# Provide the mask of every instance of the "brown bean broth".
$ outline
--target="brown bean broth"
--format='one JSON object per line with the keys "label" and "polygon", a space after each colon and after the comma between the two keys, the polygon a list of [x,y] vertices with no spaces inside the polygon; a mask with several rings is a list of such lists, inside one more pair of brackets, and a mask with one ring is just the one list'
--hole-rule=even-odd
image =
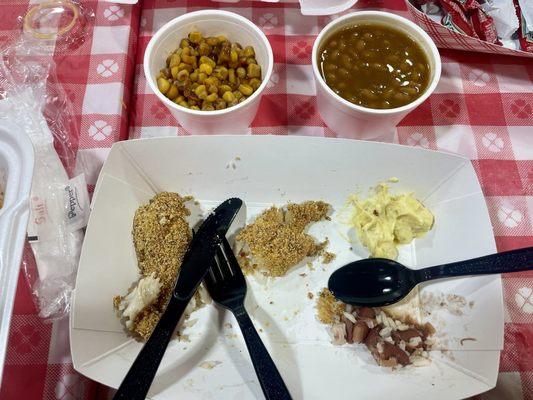
{"label": "brown bean broth", "polygon": [[430,68],[428,58],[421,46],[405,33],[399,30],[380,23],[362,23],[345,27],[334,33],[326,40],[319,51],[318,62],[321,74],[328,86],[336,93],[345,99],[355,104],[365,107],[379,109],[397,108],[410,103],[422,95],[429,85]]}

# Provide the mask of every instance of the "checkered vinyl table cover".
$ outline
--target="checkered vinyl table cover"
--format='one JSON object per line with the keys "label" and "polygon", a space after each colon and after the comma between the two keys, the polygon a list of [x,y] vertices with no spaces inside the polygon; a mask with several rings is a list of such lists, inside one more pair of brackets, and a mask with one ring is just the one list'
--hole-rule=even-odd
{"label": "checkered vinyl table cover", "polygon": [[[264,30],[273,48],[275,60],[274,71],[262,101],[259,112],[250,129],[250,134],[300,135],[336,137],[323,123],[317,113],[310,57],[312,44],[319,30],[333,18],[302,16],[296,4],[252,2],[218,3],[207,0],[147,0],[134,7],[103,2],[83,2],[95,11],[96,17],[85,44],[73,54],[56,56],[59,76],[74,106],[80,130],[78,164],[86,173],[89,184],[93,185],[110,146],[116,141],[131,138],[183,135],[189,134],[181,129],[167,110],[148,89],[141,69],[144,50],[153,32],[170,19],[186,12],[206,8],[219,8],[236,12],[250,19]],[[401,144],[454,152],[472,159],[486,198],[499,251],[533,245],[533,63],[530,59],[441,49],[443,65],[442,78],[434,94],[401,122],[393,140]],[[97,399],[106,397],[107,390],[74,372],[69,354],[68,320],[46,325],[37,317],[28,286],[20,274],[0,399]],[[533,273],[523,272],[503,279],[505,302],[505,347],[502,353],[497,387],[478,399],[533,399],[533,296]],[[17,34],[13,21],[28,8],[27,1],[0,0],[0,42],[8,40]],[[355,9],[377,8],[409,16],[404,0],[360,0]]]}

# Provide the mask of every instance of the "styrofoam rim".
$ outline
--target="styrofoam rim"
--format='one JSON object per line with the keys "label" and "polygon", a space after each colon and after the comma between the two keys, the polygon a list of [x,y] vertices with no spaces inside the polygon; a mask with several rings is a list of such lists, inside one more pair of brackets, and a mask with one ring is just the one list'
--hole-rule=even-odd
{"label": "styrofoam rim", "polygon": [[[380,11],[356,11],[338,18],[332,21],[321,30],[314,43],[312,53],[312,66],[315,79],[328,94],[347,107],[354,110],[370,114],[383,115],[391,115],[413,110],[426,100],[433,92],[439,81],[441,73],[441,61],[439,52],[434,42],[426,32],[413,22],[403,17],[391,13]],[[435,61],[433,78],[430,84],[423,94],[412,102],[400,107],[388,109],[374,109],[360,106],[352,103],[335,93],[326,83],[319,71],[317,57],[319,49],[325,36],[333,30],[341,23],[351,19],[360,19],[366,17],[369,22],[374,16],[378,16],[388,19],[404,26],[420,35],[432,51],[427,55]]]}
{"label": "styrofoam rim", "polygon": [[[149,42],[145,52],[143,63],[144,74],[150,88],[163,103],[171,108],[188,114],[200,116],[218,116],[228,114],[248,105],[252,100],[261,95],[269,81],[273,70],[274,58],[271,46],[266,36],[256,25],[246,18],[236,13],[220,10],[202,10],[185,14],[168,22],[157,31]],[[263,74],[262,82],[258,89],[249,97],[243,102],[231,107],[224,109],[211,111],[193,110],[180,106],[169,99],[160,92],[155,81],[155,77],[150,73],[149,63],[154,49],[157,45],[162,36],[177,25],[185,23],[190,19],[197,16],[214,17],[220,18],[223,15],[234,22],[245,25],[258,35],[266,47],[267,53],[267,69]]]}

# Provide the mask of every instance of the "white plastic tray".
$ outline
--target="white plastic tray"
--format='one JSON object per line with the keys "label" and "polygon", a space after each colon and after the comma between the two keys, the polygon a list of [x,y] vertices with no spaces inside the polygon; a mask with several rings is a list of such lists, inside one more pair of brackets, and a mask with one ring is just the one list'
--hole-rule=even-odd
{"label": "white plastic tray", "polygon": [[29,213],[29,198],[33,168],[33,148],[29,138],[14,124],[0,119],[0,179],[0,184],[5,193],[4,204],[0,211],[0,381],[1,381],[5,355],[5,351],[8,335],[19,271]]}
{"label": "white plastic tray", "polygon": [[[323,138],[255,136],[201,137],[197,136],[129,141],[115,144],[101,172],[93,199],[93,207],[79,266],[70,331],[72,356],[75,369],[92,379],[113,387],[118,386],[142,345],[126,335],[112,308],[112,296],[125,292],[138,277],[137,263],[131,237],[132,218],[136,208],[150,199],[156,191],[166,190],[195,195],[204,210],[229,197],[237,196],[245,200],[249,218],[269,205],[311,199],[328,201],[337,211],[341,210],[348,195],[394,176],[401,180],[394,187],[396,191],[412,190],[436,215],[436,227],[425,237],[401,249],[400,260],[415,268],[479,256],[495,252],[493,233],[486,206],[475,172],[469,160],[455,155],[389,144]],[[359,399],[460,399],[488,390],[496,384],[500,351],[503,343],[503,308],[500,276],[489,276],[441,281],[423,286],[420,291],[420,298],[443,293],[463,296],[470,305],[455,315],[429,302],[422,307],[432,312],[429,320],[438,328],[439,348],[430,355],[433,360],[430,366],[394,371],[377,367],[364,346],[333,347],[324,326],[315,320],[316,294],[326,283],[331,272],[345,263],[368,255],[358,246],[351,246],[344,237],[350,232],[333,217],[332,221],[314,226],[311,232],[319,239],[329,236],[331,250],[338,255],[332,264],[324,266],[315,261],[315,270],[311,272],[305,264],[285,276],[265,283],[248,276],[247,307],[295,399],[313,399],[340,398],[350,392]],[[233,318],[211,305],[192,314],[197,324],[185,330],[191,342],[172,341],[168,348],[150,393],[152,399],[242,399],[261,398],[261,392],[239,331]],[[199,367],[205,360],[222,362],[210,370]],[[476,341],[460,341],[466,337],[475,337]],[[309,291],[315,294],[313,301],[306,296]]]}
{"label": "white plastic tray", "polygon": [[[283,3],[300,3],[301,11],[303,15],[329,15],[339,13],[348,9],[354,5],[358,0],[262,0],[263,2],[276,3],[280,2]],[[119,4],[135,4],[139,2],[139,0],[104,0],[106,1]],[[215,1],[229,3],[236,3],[241,0],[212,0]]]}

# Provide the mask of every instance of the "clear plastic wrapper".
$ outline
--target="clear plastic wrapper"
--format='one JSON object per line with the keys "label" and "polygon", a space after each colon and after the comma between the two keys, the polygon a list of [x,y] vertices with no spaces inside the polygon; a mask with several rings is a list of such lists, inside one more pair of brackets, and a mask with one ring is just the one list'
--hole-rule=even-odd
{"label": "clear plastic wrapper", "polygon": [[0,85],[2,97],[0,101],[0,118],[14,120],[31,139],[35,154],[35,164],[30,203],[30,219],[28,227],[28,237],[31,251],[25,251],[23,259],[23,271],[33,293],[40,316],[46,319],[58,319],[68,314],[70,307],[70,296],[74,286],[79,254],[89,210],[89,200],[84,176],[74,176],[78,134],[71,105],[61,85],[57,79],[54,55],[69,51],[71,55],[85,40],[88,24],[94,16],[93,12],[80,4],[69,1],[51,1],[32,6],[25,16],[20,16],[21,32],[19,37],[2,49],[2,57],[0,61]]}

